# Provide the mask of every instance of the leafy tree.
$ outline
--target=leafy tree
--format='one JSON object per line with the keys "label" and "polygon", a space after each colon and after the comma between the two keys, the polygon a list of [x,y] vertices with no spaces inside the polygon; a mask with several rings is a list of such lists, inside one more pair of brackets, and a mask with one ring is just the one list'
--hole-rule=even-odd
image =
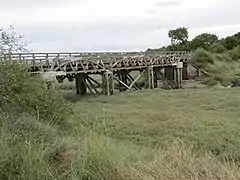
{"label": "leafy tree", "polygon": [[27,42],[22,35],[18,35],[15,31],[15,29],[11,26],[7,29],[0,29],[0,54],[3,54],[15,52],[24,52],[28,50],[26,48]]}
{"label": "leafy tree", "polygon": [[220,40],[220,42],[223,46],[229,50],[230,50],[239,45],[240,43],[240,32],[237,33],[232,36],[229,36]]}
{"label": "leafy tree", "polygon": [[218,39],[217,35],[208,33],[204,33],[199,35],[194,38],[193,39],[190,44],[190,46],[191,50],[195,50],[199,48],[205,49],[205,50],[209,49],[209,47],[218,41]]}
{"label": "leafy tree", "polygon": [[170,39],[171,37],[171,42],[172,46],[176,46],[185,44],[188,40],[188,29],[185,27],[179,27],[181,28],[173,29],[169,30],[168,35]]}

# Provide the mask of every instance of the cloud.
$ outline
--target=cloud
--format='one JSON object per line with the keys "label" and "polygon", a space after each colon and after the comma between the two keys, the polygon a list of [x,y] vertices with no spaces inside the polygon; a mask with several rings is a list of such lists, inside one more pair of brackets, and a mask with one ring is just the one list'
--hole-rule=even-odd
{"label": "cloud", "polygon": [[62,5],[67,3],[67,0],[50,0],[52,1],[46,0],[37,1],[33,0],[0,0],[1,8],[2,9],[7,9],[5,8],[11,9],[24,8],[33,8],[46,7],[46,6],[50,7]]}
{"label": "cloud", "polygon": [[173,1],[169,0],[167,1],[161,1],[154,4],[154,6],[159,7],[165,7],[180,6],[181,4],[181,2],[179,1]]}
{"label": "cloud", "polygon": [[[70,0],[72,1],[62,0],[58,1],[54,0],[50,2],[45,0],[40,1],[36,4],[29,0],[22,0],[21,2],[16,0],[12,0],[0,7],[0,27],[5,27],[10,24],[14,25],[17,31],[25,35],[27,39],[34,42],[29,46],[35,51],[114,51],[147,49],[149,47],[157,47],[170,43],[167,34],[169,29],[176,28],[180,26],[187,26],[190,31],[190,36],[204,32],[216,32],[221,36],[225,36],[233,33],[239,31],[240,21],[239,23],[240,12],[238,9],[240,2],[236,0],[204,0],[200,1],[184,0],[173,1],[161,0],[150,0],[146,1],[132,0]],[[16,11],[10,8],[11,3],[15,3]]]}

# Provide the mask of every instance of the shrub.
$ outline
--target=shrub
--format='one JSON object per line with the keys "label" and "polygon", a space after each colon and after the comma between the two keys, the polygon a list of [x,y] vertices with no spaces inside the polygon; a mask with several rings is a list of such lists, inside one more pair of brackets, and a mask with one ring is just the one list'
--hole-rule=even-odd
{"label": "shrub", "polygon": [[[8,61],[1,61],[0,64],[0,179],[26,180],[45,179],[65,179],[71,167],[70,165],[66,166],[65,156],[61,156],[69,146],[64,143],[64,139],[58,128],[59,127],[65,128],[67,124],[67,119],[72,110],[68,103],[63,100],[60,95],[51,92],[44,88],[43,84],[39,78],[28,73],[27,71],[28,67],[20,64]],[[60,125],[58,127],[53,125],[54,124]],[[71,151],[68,151],[68,157]],[[58,158],[58,162],[54,160]]]}
{"label": "shrub", "polygon": [[5,62],[0,62],[0,106],[6,111],[10,111],[6,107],[10,106],[14,106],[15,110],[22,111],[27,111],[27,112],[37,116],[40,120],[46,120],[49,122],[57,124],[65,123],[66,118],[68,117],[71,111],[70,105],[61,98],[61,95],[49,91],[44,87],[42,82],[40,78],[34,76],[27,72],[28,68],[26,65],[21,64],[8,61],[3,61]]}
{"label": "shrub", "polygon": [[232,59],[236,60],[240,59],[240,45],[236,47],[229,53],[231,53]]}
{"label": "shrub", "polygon": [[208,64],[214,64],[214,59],[213,55],[205,50],[201,49],[197,49],[191,56],[191,62],[192,62],[198,66],[200,67],[204,67]]}
{"label": "shrub", "polygon": [[215,43],[211,45],[209,49],[210,52],[215,53],[222,53],[226,51],[227,50],[223,45],[216,43]]}

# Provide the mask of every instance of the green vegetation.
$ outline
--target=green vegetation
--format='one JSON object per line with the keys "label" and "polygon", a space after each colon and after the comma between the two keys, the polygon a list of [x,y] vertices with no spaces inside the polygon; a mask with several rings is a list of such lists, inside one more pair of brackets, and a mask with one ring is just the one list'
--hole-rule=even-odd
{"label": "green vegetation", "polygon": [[209,51],[213,53],[223,53],[227,51],[227,50],[224,46],[219,43],[215,43],[213,44],[209,47]]}
{"label": "green vegetation", "polygon": [[214,56],[212,54],[205,50],[201,49],[198,49],[192,54],[191,59],[191,60],[194,64],[195,62],[197,66],[201,68],[207,68],[205,67],[209,64],[213,64],[214,62]]}
{"label": "green vegetation", "polygon": [[[238,170],[239,158],[238,150],[240,146],[238,121],[239,111],[237,95],[238,89],[226,90],[212,90],[152,91],[129,92],[109,97],[104,96],[80,98],[78,102],[75,95],[69,96],[67,101],[61,98],[61,95],[45,90],[38,78],[30,75],[23,71],[24,67],[8,64],[0,64],[5,67],[1,69],[1,77],[17,79],[16,74],[21,77],[16,81],[7,81],[7,91],[1,83],[1,112],[0,120],[1,124],[0,149],[0,179],[32,180],[37,179],[61,179],[65,180],[82,179],[107,179],[111,180],[132,179],[140,180],[185,179],[192,177],[196,179],[239,179],[239,174]],[[27,92],[27,98],[22,95]]]}
{"label": "green vegetation", "polygon": [[240,65],[239,60],[237,60],[233,59],[231,54],[228,53],[214,54],[202,49],[198,49],[193,53],[192,54],[190,60],[191,63],[202,69],[208,73],[207,76],[202,77],[202,82],[207,84],[211,86],[216,84],[219,83],[224,86],[229,86],[233,84],[237,86],[240,86],[233,82],[238,81],[239,77]]}
{"label": "green vegetation", "polygon": [[232,59],[237,60],[239,60],[240,58],[240,45],[237,46],[231,51]]}
{"label": "green vegetation", "polygon": [[239,64],[240,58],[240,34],[239,32],[231,36],[225,38],[219,39],[216,34],[204,33],[198,35],[191,40],[188,40],[188,35],[189,33],[187,27],[181,27],[169,30],[168,36],[171,40],[171,44],[165,47],[161,47],[157,49],[149,49],[145,52],[148,53],[154,52],[155,54],[159,51],[191,51],[191,57],[190,62],[196,67],[201,68],[205,72],[207,72],[207,76],[202,76],[202,82],[207,85],[211,86],[215,85],[219,83],[224,86],[240,86],[240,79],[239,75],[240,68]]}
{"label": "green vegetation", "polygon": [[[197,180],[234,180],[240,178],[239,166],[240,162],[239,150],[240,146],[239,107],[239,89],[199,89],[168,91],[158,90],[148,91],[128,92],[109,97],[104,96],[92,97],[79,97],[70,94],[64,99],[61,93],[46,90],[38,76],[27,73],[27,67],[14,62],[0,61],[0,179],[7,180],[37,180],[41,179],[50,180],[174,180],[192,179]],[[232,59],[232,55],[238,57],[239,46],[232,50],[233,54],[226,53],[220,54],[212,54],[205,50],[198,48],[192,56],[192,61],[212,73],[215,79],[220,79],[230,74],[238,76],[237,71],[240,67],[238,61]],[[1,52],[11,52],[15,50],[21,50],[24,46],[11,42],[19,42],[19,35],[10,36],[2,31]],[[181,42],[175,41],[175,46],[187,44],[185,35]],[[176,38],[179,34],[174,31],[169,35]],[[10,45],[5,50],[6,45]]]}
{"label": "green vegetation", "polygon": [[232,50],[240,44],[240,32],[237,33],[231,36],[229,36],[225,38],[219,39],[219,37],[215,34],[208,33],[204,32],[204,33],[198,35],[191,40],[189,40],[189,35],[188,28],[186,27],[181,27],[174,29],[170,29],[168,33],[168,36],[170,39],[171,44],[165,47],[165,46],[161,47],[158,49],[148,49],[147,52],[168,51],[195,51],[195,50],[200,48],[208,51],[212,51],[214,53],[221,53],[225,51],[225,49],[228,50]]}

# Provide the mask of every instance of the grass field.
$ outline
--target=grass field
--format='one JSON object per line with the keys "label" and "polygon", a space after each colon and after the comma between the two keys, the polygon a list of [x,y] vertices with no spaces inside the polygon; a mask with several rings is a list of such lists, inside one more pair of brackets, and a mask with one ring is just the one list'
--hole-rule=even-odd
{"label": "grass field", "polygon": [[115,96],[107,97],[105,96],[85,98],[78,102],[75,102],[76,111],[80,113],[81,123],[88,128],[113,139],[120,141],[121,143],[130,142],[137,146],[141,146],[153,148],[165,148],[168,144],[173,142],[178,138],[190,145],[193,145],[195,150],[209,151],[221,158],[231,158],[240,159],[239,149],[240,147],[240,102],[239,89],[192,89],[190,90],[184,90],[166,91],[162,90],[146,91],[130,93],[123,93]]}
{"label": "grass field", "polygon": [[[76,137],[76,133],[81,129],[87,132],[87,139],[91,137],[90,143],[94,153],[98,154],[98,158],[104,154],[111,166],[120,168],[123,171],[117,179],[150,179],[159,180],[172,179],[176,180],[187,179],[240,179],[240,174],[238,167],[240,160],[240,156],[239,152],[240,144],[240,105],[239,89],[211,89],[169,90],[171,91],[157,90],[122,93],[114,96],[95,96],[82,98],[78,98],[74,95],[70,96],[78,115],[73,123],[75,131],[72,136]],[[99,166],[103,161],[98,159],[91,161],[95,166]],[[99,169],[105,173],[110,173],[105,168],[105,164]],[[88,134],[90,131],[94,136]],[[101,178],[104,179],[113,179],[111,178]],[[123,174],[127,175],[122,178]]]}

